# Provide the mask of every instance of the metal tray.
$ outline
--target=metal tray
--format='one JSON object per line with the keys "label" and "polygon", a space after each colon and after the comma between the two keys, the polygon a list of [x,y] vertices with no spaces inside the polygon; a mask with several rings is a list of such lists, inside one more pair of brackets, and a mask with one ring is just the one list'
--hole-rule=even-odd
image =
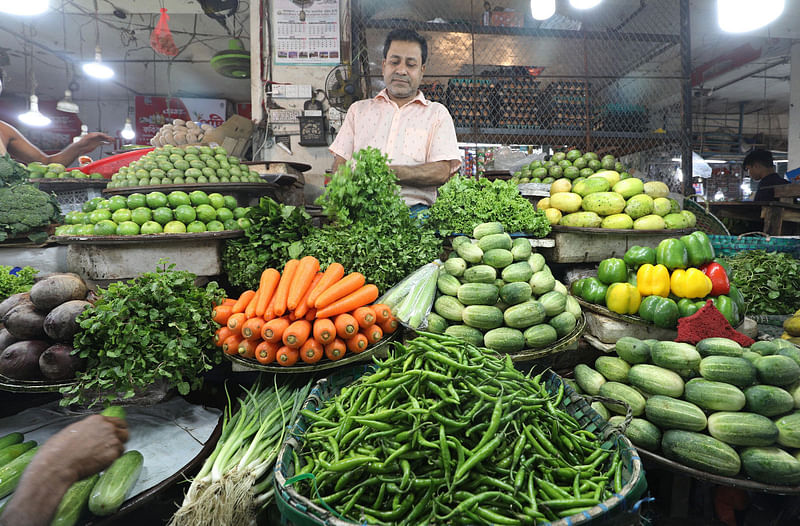
{"label": "metal tray", "polygon": [[112,195],[129,195],[133,193],[147,193],[155,191],[171,191],[175,190],[190,191],[199,190],[209,192],[251,191],[265,190],[265,192],[274,191],[277,187],[276,185],[268,182],[258,183],[244,183],[233,182],[229,183],[206,183],[154,185],[118,188],[107,188],[102,191],[103,194]]}
{"label": "metal tray", "polygon": [[0,374],[0,390],[5,391],[23,393],[34,393],[57,392],[62,388],[73,385],[78,381],[74,380],[61,380],[57,381],[49,380],[18,380],[12,379]]}
{"label": "metal tray", "polygon": [[61,191],[78,190],[88,188],[106,188],[109,181],[108,179],[81,179],[67,178],[63,179],[41,178],[33,178],[29,180],[29,183],[38,185],[38,188],[43,191]]}
{"label": "metal tray", "polygon": [[381,340],[371,347],[358,354],[352,354],[348,353],[345,358],[335,361],[326,360],[310,365],[299,360],[295,365],[288,367],[261,364],[253,359],[244,358],[234,355],[223,354],[224,357],[230,361],[243,367],[254,370],[276,373],[297,374],[313,373],[319,371],[337,368],[363,361],[367,361],[380,350],[386,349],[390,343],[398,339],[403,330],[399,328],[395,332]]}
{"label": "metal tray", "polygon": [[191,233],[166,233],[125,236],[55,236],[51,238],[56,243],[65,245],[78,244],[92,245],[97,244],[107,245],[136,244],[159,242],[194,241],[229,239],[244,237],[244,231],[240,230],[233,231],[222,231]]}
{"label": "metal tray", "polygon": [[275,160],[267,160],[265,161],[240,161],[240,164],[249,166],[258,165],[263,165],[267,166],[270,164],[277,164],[282,163],[287,165],[301,172],[305,172],[313,168],[309,164],[291,161]]}

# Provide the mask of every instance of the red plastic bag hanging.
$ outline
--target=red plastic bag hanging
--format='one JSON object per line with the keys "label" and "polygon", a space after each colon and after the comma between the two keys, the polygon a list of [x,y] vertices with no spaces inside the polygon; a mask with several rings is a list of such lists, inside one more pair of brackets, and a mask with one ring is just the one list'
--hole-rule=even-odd
{"label": "red plastic bag hanging", "polygon": [[150,41],[151,47],[158,53],[167,56],[174,57],[180,52],[175,44],[173,36],[168,26],[169,17],[166,8],[161,8],[158,22],[155,28],[151,34]]}

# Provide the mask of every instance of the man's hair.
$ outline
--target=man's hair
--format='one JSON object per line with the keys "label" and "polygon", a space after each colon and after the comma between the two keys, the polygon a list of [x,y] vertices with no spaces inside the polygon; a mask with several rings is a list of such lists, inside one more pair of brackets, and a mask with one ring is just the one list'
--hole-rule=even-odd
{"label": "man's hair", "polygon": [[764,167],[772,169],[774,165],[773,157],[771,151],[760,149],[755,149],[748,154],[744,159],[743,166],[746,169],[755,164],[759,164]]}
{"label": "man's hair", "polygon": [[393,41],[410,42],[415,42],[420,45],[421,51],[422,65],[426,64],[428,51],[426,39],[414,30],[408,29],[395,29],[388,34],[385,41],[383,49],[383,56],[386,60],[390,46]]}

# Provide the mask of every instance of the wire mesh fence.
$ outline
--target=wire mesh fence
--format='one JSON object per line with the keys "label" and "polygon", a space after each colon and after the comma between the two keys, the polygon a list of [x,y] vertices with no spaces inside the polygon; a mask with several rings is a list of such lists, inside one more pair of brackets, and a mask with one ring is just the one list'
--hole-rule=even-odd
{"label": "wire mesh fence", "polygon": [[[355,70],[366,79],[366,96],[374,96],[383,86],[381,67],[383,41],[391,29],[411,27],[427,39],[429,51],[422,88],[427,98],[445,104],[453,117],[459,141],[465,145],[515,145],[561,149],[568,146],[618,157],[652,151],[652,155],[636,156],[644,162],[651,158],[670,159],[680,155],[682,148],[683,91],[688,81],[682,73],[682,52],[689,47],[681,27],[681,0],[607,0],[591,10],[574,10],[565,0],[557,2],[557,14],[544,22],[532,19],[529,0],[505,0],[496,4],[479,0],[352,0],[352,62]],[[639,166],[645,173],[653,167]]]}

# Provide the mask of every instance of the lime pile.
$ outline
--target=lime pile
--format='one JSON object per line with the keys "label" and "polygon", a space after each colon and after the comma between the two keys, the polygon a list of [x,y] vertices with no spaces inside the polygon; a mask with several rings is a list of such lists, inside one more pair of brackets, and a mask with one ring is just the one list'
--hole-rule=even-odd
{"label": "lime pile", "polygon": [[71,170],[67,170],[63,164],[57,163],[43,164],[37,161],[26,165],[31,178],[62,179],[103,179],[102,174],[96,173],[86,174],[79,170],[75,169]]}
{"label": "lime pile", "polygon": [[108,199],[97,197],[85,203],[81,212],[68,212],[65,217],[65,224],[56,228],[55,236],[130,235],[168,233],[199,233],[208,231],[241,230],[250,227],[250,220],[245,217],[249,208],[239,207],[237,201],[233,196],[216,193],[172,191],[168,195],[161,192],[151,192],[147,194],[135,193],[128,196],[114,196]]}
{"label": "lime pile", "polygon": [[236,183],[255,183],[264,182],[257,173],[240,164],[239,159],[229,155],[223,147],[197,146],[187,146],[183,148],[167,145],[153,150],[128,166],[120,168],[119,172],[113,174],[107,188],[118,188],[157,185]]}
{"label": "lime pile", "polygon": [[517,184],[532,183],[542,183],[549,184],[560,178],[564,178],[575,181],[588,177],[602,170],[613,170],[619,172],[621,181],[631,176],[626,170],[625,166],[612,155],[606,155],[601,158],[594,152],[589,152],[582,154],[580,150],[574,149],[565,152],[555,152],[549,161],[535,161],[523,167],[518,171],[514,173],[511,180]]}

